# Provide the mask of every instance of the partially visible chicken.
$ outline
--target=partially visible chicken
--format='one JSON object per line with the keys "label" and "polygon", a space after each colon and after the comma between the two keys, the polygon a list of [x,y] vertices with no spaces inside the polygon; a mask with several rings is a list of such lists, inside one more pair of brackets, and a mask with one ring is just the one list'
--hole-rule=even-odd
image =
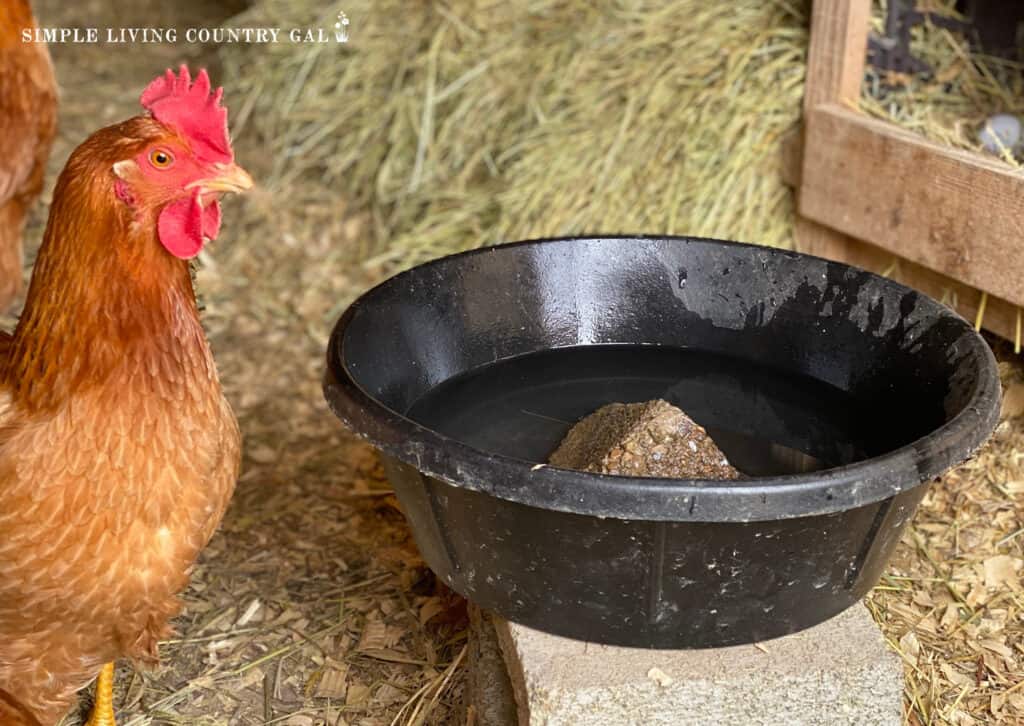
{"label": "partially visible chicken", "polygon": [[23,229],[27,212],[42,190],[45,167],[56,131],[57,105],[57,87],[53,67],[45,43],[23,42],[22,31],[36,27],[29,0],[0,0],[0,311],[6,310],[22,288]]}
{"label": "partially visible chicken", "polygon": [[188,263],[220,229],[219,194],[249,189],[252,179],[234,161],[220,89],[213,93],[205,70],[193,82],[183,66],[179,77],[169,71],[149,85],[140,99],[149,113],[97,131],[73,152],[56,185],[48,223],[23,312],[14,336],[0,336],[0,688],[18,699],[46,726],[56,723],[73,703],[76,692],[100,672],[92,726],[113,726],[111,695],[114,660],[123,656],[155,663],[158,641],[167,635],[194,562],[220,522],[231,496],[239,466],[240,436],[199,319]]}

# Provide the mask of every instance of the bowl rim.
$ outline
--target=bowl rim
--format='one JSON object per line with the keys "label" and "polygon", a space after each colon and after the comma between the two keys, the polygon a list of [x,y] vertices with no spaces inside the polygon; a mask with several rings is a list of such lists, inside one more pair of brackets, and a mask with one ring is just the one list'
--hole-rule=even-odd
{"label": "bowl rim", "polygon": [[[795,251],[704,237],[642,234],[638,235],[594,235],[540,238],[483,247],[441,257],[399,272],[362,293],[341,315],[330,334],[323,390],[331,411],[355,433],[391,457],[445,483],[533,507],[604,518],[674,522],[753,522],[832,514],[890,499],[970,458],[985,443],[999,419],[1001,396],[996,360],[989,346],[964,318],[927,295],[888,278],[842,263]],[[421,425],[384,404],[363,389],[344,365],[344,336],[350,322],[379,290],[431,267],[464,258],[533,245],[605,241],[635,242],[640,240],[712,244],[745,247],[770,255],[815,259],[872,276],[884,284],[915,293],[963,325],[969,355],[979,372],[964,409],[938,428],[912,442],[878,456],[829,469],[798,474],[749,478],[723,485],[722,480],[648,478],[598,474],[565,469],[481,450]]]}

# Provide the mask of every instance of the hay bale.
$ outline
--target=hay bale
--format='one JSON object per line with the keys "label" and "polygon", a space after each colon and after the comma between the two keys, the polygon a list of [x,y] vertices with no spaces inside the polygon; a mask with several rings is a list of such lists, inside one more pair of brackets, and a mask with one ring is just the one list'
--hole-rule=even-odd
{"label": "hay bale", "polygon": [[643,232],[709,235],[783,246],[791,245],[792,195],[781,181],[777,150],[780,137],[798,121],[805,71],[807,20],[803,3],[769,2],[706,3],[695,0],[575,3],[562,0],[540,0],[526,4],[476,0],[459,3],[352,0],[324,5],[317,0],[262,0],[231,24],[328,27],[342,8],[351,19],[349,45],[224,46],[224,62],[246,99],[234,123],[237,133],[256,134],[274,162],[265,177],[272,190],[307,195],[293,202],[322,207],[339,197],[371,214],[373,230],[361,257],[399,268],[461,249],[523,238],[591,232]]}

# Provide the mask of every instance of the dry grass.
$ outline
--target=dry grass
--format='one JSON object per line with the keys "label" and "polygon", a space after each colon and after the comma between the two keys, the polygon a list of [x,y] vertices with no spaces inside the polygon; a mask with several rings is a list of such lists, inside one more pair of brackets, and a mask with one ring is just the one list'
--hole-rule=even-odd
{"label": "dry grass", "polygon": [[[241,159],[265,183],[259,192],[226,210],[225,230],[197,273],[209,335],[247,441],[243,474],[227,519],[196,570],[177,638],[162,645],[162,669],[144,674],[122,665],[116,702],[122,724],[262,724],[379,726],[458,722],[466,624],[461,601],[438,586],[419,558],[372,451],[335,425],[318,391],[327,331],[342,306],[392,268],[444,251],[504,238],[587,229],[637,229],[698,232],[788,244],[792,206],[775,169],[776,138],[796,120],[803,75],[804,15],[780,4],[736,3],[723,10],[697,3],[659,4],[646,14],[612,7],[614,22],[568,18],[568,3],[538,2],[527,23],[510,4],[462,3],[458,8],[491,8],[489,17],[427,1],[410,3],[378,2],[344,3],[352,19],[353,45],[330,59],[286,46],[226,61],[222,76],[234,117],[246,119],[235,144]],[[1006,576],[1022,562],[1024,417],[1002,423],[995,442],[931,489],[883,582],[868,600],[888,639],[907,659],[908,724],[1022,723],[1020,580]],[[64,83],[61,137],[50,168],[54,173],[89,131],[137,112],[135,97],[144,82],[183,55],[217,64],[206,48],[55,48],[58,72]],[[145,3],[118,8],[115,22],[107,2],[36,1],[48,24],[152,23]],[[264,0],[261,13],[286,15],[288,25],[306,23],[311,3]],[[178,24],[209,18],[212,4],[197,0],[173,5]],[[1005,381],[1024,380],[1023,367],[1002,349]],[[298,95],[269,93],[267,82],[289,76]],[[46,207],[38,209],[28,236],[37,243]]]}
{"label": "dry grass", "polygon": [[[944,145],[975,151],[983,151],[977,135],[989,117],[997,113],[1013,113],[1024,117],[1024,64],[986,55],[972,53],[966,37],[962,34],[925,23],[913,30],[911,52],[932,67],[934,73],[929,77],[879,72],[868,68],[859,107],[868,114],[897,124]],[[929,9],[943,15],[961,18],[955,11],[956,0],[928,0],[917,4],[922,9]],[[873,28],[881,35],[887,0],[875,0],[872,9]],[[1016,168],[1020,165],[1007,150],[1002,158]]]}
{"label": "dry grass", "polygon": [[236,22],[255,24],[327,23],[342,7],[351,19],[351,41],[347,47],[223,48],[222,55],[243,96],[242,133],[255,133],[274,160],[265,179],[269,189],[301,192],[301,202],[331,208],[339,195],[369,213],[372,223],[361,241],[363,257],[392,266],[405,266],[455,250],[516,239],[597,231],[687,233],[790,245],[792,197],[778,175],[777,141],[798,120],[806,48],[806,15],[801,3],[773,2],[706,3],[695,0],[578,3],[556,0],[522,3],[482,0],[459,3],[362,0],[328,3],[263,0]]}

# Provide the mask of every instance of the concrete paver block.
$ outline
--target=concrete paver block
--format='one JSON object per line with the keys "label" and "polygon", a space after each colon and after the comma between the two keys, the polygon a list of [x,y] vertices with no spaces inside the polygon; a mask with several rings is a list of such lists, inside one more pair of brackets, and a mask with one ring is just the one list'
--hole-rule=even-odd
{"label": "concrete paver block", "polygon": [[[480,619],[474,629],[478,634],[489,622],[500,645],[515,701],[515,718],[510,704],[500,709],[493,703],[479,712],[505,713],[509,723],[521,726],[660,726],[711,726],[738,724],[759,726],[897,726],[901,724],[903,676],[900,659],[886,647],[878,629],[864,606],[858,605],[809,630],[759,644],[715,649],[660,651],[596,645],[551,635],[493,617]],[[503,726],[499,721],[480,719],[477,726]],[[508,695],[488,695],[475,694],[480,699],[508,699]],[[502,668],[495,657],[488,667],[482,660],[478,667]]]}

